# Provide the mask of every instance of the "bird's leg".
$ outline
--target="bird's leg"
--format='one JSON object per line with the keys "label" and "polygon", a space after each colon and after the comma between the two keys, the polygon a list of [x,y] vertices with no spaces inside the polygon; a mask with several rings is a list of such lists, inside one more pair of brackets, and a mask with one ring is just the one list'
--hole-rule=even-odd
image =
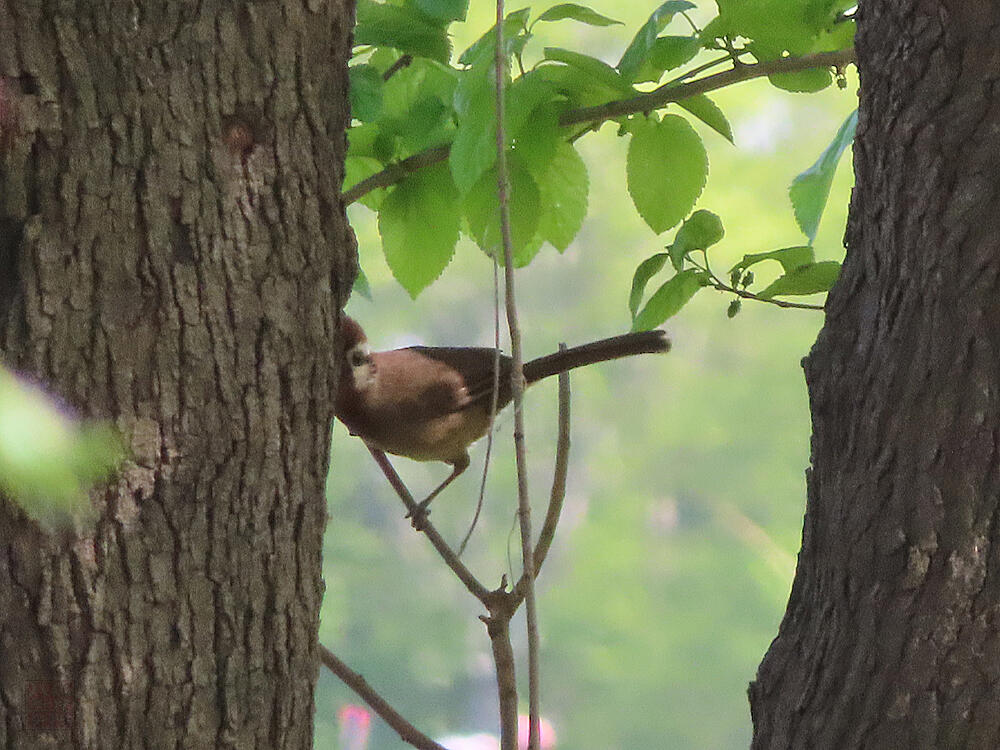
{"label": "bird's leg", "polygon": [[452,462],[453,470],[451,474],[435,489],[422,501],[418,504],[416,509],[407,515],[413,518],[413,525],[416,527],[422,517],[426,516],[427,512],[427,508],[432,500],[460,475],[468,468],[470,461],[468,454],[466,453]]}

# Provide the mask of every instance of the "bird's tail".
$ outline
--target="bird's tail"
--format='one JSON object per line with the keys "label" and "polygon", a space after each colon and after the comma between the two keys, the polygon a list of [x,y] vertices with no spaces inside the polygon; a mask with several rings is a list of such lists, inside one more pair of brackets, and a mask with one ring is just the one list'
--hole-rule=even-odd
{"label": "bird's tail", "polygon": [[650,330],[617,336],[574,347],[532,360],[524,364],[523,370],[526,382],[530,384],[552,375],[578,367],[598,362],[647,353],[669,352],[671,342],[663,330]]}

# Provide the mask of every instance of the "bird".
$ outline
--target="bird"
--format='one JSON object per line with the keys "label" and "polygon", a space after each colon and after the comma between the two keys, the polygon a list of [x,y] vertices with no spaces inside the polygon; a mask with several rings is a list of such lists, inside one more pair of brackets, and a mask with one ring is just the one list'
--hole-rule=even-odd
{"label": "bird", "polygon": [[[335,400],[335,416],[354,434],[366,442],[370,448],[419,461],[440,461],[452,466],[452,473],[418,505],[421,511],[469,466],[468,446],[485,435],[490,423],[497,351],[488,347],[440,347],[416,346],[373,353],[361,325],[345,314],[341,321],[342,358],[339,384]],[[543,379],[577,367],[629,356],[670,351],[671,342],[664,331],[656,329],[620,335],[561,350],[523,364],[524,383],[527,387]],[[500,354],[497,412],[512,400],[512,357]]]}

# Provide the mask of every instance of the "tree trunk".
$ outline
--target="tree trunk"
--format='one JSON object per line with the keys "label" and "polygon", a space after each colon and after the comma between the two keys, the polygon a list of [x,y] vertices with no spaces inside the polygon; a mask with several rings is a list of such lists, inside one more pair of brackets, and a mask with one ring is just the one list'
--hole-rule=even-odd
{"label": "tree trunk", "polygon": [[1000,206],[1000,46],[1000,5],[962,0],[871,0],[860,4],[857,47],[861,84],[860,113],[855,152],[856,183],[846,239],[848,251],[841,278],[830,296],[825,326],[805,364],[814,430],[802,550],[786,616],[750,690],[755,748],[995,748],[1000,740],[1000,459]]}
{"label": "tree trunk", "polygon": [[339,200],[348,113],[346,68],[354,12],[349,0],[244,3],[83,1],[69,5],[6,0],[0,4],[0,356],[9,367],[41,381],[84,416],[112,418],[131,453],[116,480],[91,493],[100,513],[97,525],[72,536],[50,535],[28,520],[9,498],[0,502],[0,748],[311,748],[318,615],[323,589],[320,554],[326,516],[324,494],[335,370],[331,365],[336,320],[354,272],[354,244]]}

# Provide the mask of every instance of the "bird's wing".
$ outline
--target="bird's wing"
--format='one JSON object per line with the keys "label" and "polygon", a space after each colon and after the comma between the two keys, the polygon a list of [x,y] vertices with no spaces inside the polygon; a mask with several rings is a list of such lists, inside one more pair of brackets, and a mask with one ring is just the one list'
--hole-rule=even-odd
{"label": "bird's wing", "polygon": [[[488,403],[491,398],[494,385],[494,367],[496,354],[494,349],[481,347],[412,347],[403,351],[410,351],[432,360],[461,379],[462,385],[460,398],[452,402],[453,410],[459,410],[477,404]],[[506,405],[510,399],[510,358],[501,354],[498,409]]]}

